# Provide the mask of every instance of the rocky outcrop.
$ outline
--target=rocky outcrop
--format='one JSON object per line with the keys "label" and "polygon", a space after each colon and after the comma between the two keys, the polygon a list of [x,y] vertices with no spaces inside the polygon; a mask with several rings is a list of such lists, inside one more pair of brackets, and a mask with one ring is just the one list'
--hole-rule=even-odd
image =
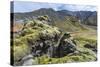
{"label": "rocky outcrop", "polygon": [[[46,55],[50,58],[61,58],[71,54],[79,53],[77,49],[77,47],[76,42],[72,38],[70,34],[71,33],[66,32],[62,32],[59,28],[49,25],[48,22],[51,22],[47,19],[48,17],[47,16],[43,17],[44,16],[40,17],[36,18],[38,19],[33,19],[33,21],[29,21],[23,25],[23,27],[19,35],[19,33],[16,33],[16,36],[14,38],[14,45],[13,49],[14,53],[14,65],[30,65],[37,64],[39,63],[36,58],[40,57],[44,55]],[[86,45],[86,46],[83,47],[87,47],[87,48],[91,46]],[[46,22],[48,23],[43,23]]]}
{"label": "rocky outcrop", "polygon": [[[34,44],[36,45],[32,47],[32,54],[35,56],[40,56],[44,54],[46,54],[50,57],[63,57],[70,53],[72,53],[76,50],[76,46],[75,45],[70,39],[68,36],[67,32],[65,35],[64,33],[61,37],[60,35],[60,39],[58,40],[54,38],[50,39],[51,40],[46,40],[47,38],[43,40],[43,39],[39,40]],[[69,35],[70,35],[70,34],[69,33]],[[49,39],[49,38],[48,37],[48,39]]]}

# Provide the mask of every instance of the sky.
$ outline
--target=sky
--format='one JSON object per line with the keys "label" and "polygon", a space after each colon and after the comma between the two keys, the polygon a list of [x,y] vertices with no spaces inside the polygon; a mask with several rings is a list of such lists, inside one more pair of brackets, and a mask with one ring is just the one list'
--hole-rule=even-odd
{"label": "sky", "polygon": [[51,3],[47,3],[33,2],[19,1],[14,1],[14,12],[29,12],[42,8],[52,8],[57,11],[62,10],[76,11],[97,11],[97,7],[92,5],[82,5],[68,4],[63,4]]}

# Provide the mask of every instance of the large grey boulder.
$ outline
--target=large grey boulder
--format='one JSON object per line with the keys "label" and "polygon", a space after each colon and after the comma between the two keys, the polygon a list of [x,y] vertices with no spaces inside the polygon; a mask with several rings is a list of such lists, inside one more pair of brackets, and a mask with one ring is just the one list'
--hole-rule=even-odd
{"label": "large grey boulder", "polygon": [[38,64],[38,61],[33,57],[34,56],[30,54],[28,55],[24,57],[23,57],[21,61],[23,66],[33,65]]}

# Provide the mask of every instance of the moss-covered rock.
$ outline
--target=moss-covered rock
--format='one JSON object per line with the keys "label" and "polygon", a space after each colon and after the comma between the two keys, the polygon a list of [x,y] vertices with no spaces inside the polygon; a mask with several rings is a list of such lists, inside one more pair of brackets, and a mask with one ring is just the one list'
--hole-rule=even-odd
{"label": "moss-covered rock", "polygon": [[[51,26],[45,23],[42,22],[45,22],[43,21],[48,19],[48,16],[40,16],[42,17],[38,17],[38,19],[34,19],[33,21],[27,21],[27,22],[23,27],[23,28],[20,32],[20,34],[15,34],[18,35],[14,37],[13,42],[13,46],[11,47],[13,51],[14,60],[14,64],[17,65],[22,61],[22,58],[30,54],[34,55],[33,56],[33,60],[35,56],[35,58],[37,58],[38,63],[36,64],[51,64],[58,63],[75,62],[79,62],[90,61],[94,61],[98,58],[96,58],[96,53],[95,53],[90,49],[86,48],[85,46],[87,43],[92,44],[96,43],[96,40],[88,39],[79,37],[75,38],[71,38],[71,37],[70,33],[61,32],[60,29],[54,26]],[[72,21],[75,22],[77,21]]]}

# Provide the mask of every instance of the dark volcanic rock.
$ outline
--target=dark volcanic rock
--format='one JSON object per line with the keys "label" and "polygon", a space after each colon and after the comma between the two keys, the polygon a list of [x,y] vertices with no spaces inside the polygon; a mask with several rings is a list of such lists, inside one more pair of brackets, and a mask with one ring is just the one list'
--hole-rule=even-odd
{"label": "dark volcanic rock", "polygon": [[[49,53],[53,56],[51,57],[61,57],[65,56],[70,53],[72,53],[76,51],[76,46],[75,45],[68,37],[68,40],[65,34],[60,38],[62,39],[58,41],[57,46],[51,46],[49,50],[50,51],[53,53]],[[66,39],[65,40],[65,38],[66,38]]]}
{"label": "dark volcanic rock", "polygon": [[61,57],[65,56],[70,53],[72,53],[76,51],[76,46],[73,42],[69,37],[69,35],[63,34],[65,35],[61,36],[59,40],[57,41],[59,42],[54,42],[56,41],[55,38],[48,40],[41,40],[37,41],[37,44],[36,42],[34,47],[32,47],[32,54],[35,56],[43,56],[41,55],[46,54],[50,57]]}

